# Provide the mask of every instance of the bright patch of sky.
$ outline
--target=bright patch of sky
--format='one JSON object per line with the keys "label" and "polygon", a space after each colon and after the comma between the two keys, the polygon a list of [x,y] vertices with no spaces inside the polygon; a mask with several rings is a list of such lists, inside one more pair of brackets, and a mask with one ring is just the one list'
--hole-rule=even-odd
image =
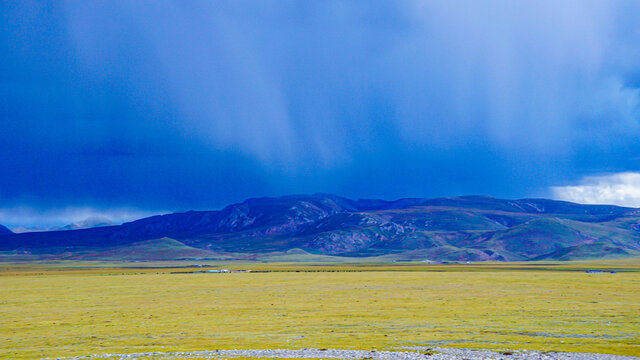
{"label": "bright patch of sky", "polygon": [[554,187],[552,189],[554,198],[561,200],[586,204],[612,204],[630,207],[640,207],[640,173],[630,172],[586,177],[577,185]]}

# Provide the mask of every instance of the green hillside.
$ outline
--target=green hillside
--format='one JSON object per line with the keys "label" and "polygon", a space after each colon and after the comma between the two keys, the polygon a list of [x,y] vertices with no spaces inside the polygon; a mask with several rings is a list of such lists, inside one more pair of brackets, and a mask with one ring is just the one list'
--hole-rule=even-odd
{"label": "green hillside", "polygon": [[150,240],[136,243],[111,250],[72,257],[74,259],[82,260],[145,261],[180,260],[183,259],[207,259],[226,260],[231,257],[225,256],[206,250],[188,246],[176,240],[168,238],[161,238],[163,239]]}

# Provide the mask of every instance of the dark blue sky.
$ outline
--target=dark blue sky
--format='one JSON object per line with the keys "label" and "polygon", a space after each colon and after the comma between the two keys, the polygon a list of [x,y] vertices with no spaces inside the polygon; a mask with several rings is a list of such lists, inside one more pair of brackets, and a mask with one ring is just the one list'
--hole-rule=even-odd
{"label": "dark blue sky", "polygon": [[[0,165],[0,223],[51,224],[98,212],[124,219],[150,212],[217,208],[249,197],[298,193],[328,192],[355,198],[429,197],[480,194],[511,198],[550,196],[585,202],[614,202],[599,186],[586,195],[582,186],[605,183],[621,172],[632,177],[616,177],[619,186],[640,187],[634,173],[640,169],[640,26],[640,3],[620,1],[370,1],[128,1],[78,1],[3,1],[0,5]],[[574,185],[570,194],[555,186]]]}

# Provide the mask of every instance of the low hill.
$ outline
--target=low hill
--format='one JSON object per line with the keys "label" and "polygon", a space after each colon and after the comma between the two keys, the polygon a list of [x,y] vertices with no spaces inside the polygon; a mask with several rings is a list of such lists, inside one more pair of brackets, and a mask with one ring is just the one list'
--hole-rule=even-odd
{"label": "low hill", "polygon": [[556,260],[560,261],[589,259],[598,258],[627,258],[640,256],[640,252],[607,243],[597,242],[576,245],[559,249],[551,253],[534,258],[534,260]]}
{"label": "low hill", "polygon": [[[250,253],[257,257],[275,254],[284,258],[296,255],[286,253],[293,250],[306,252],[304,256],[357,257],[384,257],[395,260],[406,256],[408,260],[513,261],[540,259],[564,259],[635,255],[640,252],[640,210],[608,205],[584,205],[544,199],[505,200],[481,196],[469,196],[433,199],[410,198],[391,201],[370,199],[354,200],[326,194],[316,194],[252,199],[214,211],[193,211],[155,216],[119,225],[77,230],[0,235],[0,251],[20,251],[35,254],[82,252],[88,249],[102,249],[111,258],[129,259],[127,252],[167,253],[159,258],[181,258],[187,247],[193,251],[205,251],[204,255],[244,258]],[[157,239],[170,238],[173,243],[160,243]]]}
{"label": "low hill", "polygon": [[70,259],[81,260],[95,260],[130,261],[155,261],[172,260],[195,259],[204,259],[227,260],[231,257],[222,255],[209,251],[188,246],[178,241],[168,238],[151,240],[135,243],[110,250],[91,253],[70,257]]}

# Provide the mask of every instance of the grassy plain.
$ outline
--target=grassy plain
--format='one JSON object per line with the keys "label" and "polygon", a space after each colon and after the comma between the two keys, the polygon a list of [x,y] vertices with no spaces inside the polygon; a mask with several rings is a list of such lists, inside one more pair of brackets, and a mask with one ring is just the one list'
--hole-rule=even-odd
{"label": "grassy plain", "polygon": [[[207,274],[173,273],[200,270],[182,267],[185,263],[130,263],[66,262],[47,264],[0,264],[0,358],[12,359],[75,356],[88,354],[229,349],[304,348],[384,349],[429,345],[474,348],[549,350],[610,353],[640,356],[640,260],[618,260],[601,262],[469,264],[436,265],[412,264],[261,264],[217,263],[227,268],[252,269],[252,273]],[[586,274],[585,269],[618,270],[617,273]]]}

